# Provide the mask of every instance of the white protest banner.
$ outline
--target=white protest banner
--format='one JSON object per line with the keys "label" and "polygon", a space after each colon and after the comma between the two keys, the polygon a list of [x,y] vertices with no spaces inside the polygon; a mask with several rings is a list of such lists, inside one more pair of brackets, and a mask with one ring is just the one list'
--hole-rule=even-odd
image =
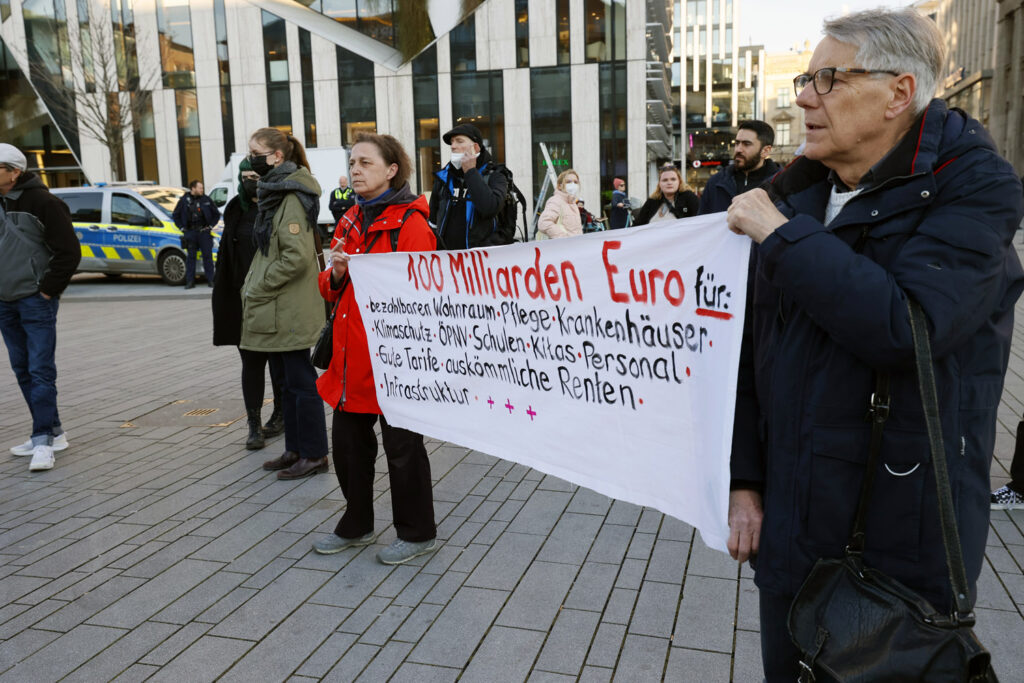
{"label": "white protest banner", "polygon": [[350,266],[355,295],[366,329],[379,404],[391,424],[519,463],[618,499],[655,508],[699,528],[706,545],[724,551],[728,533],[729,460],[750,240],[727,231],[724,213],[620,231],[468,251],[405,253],[353,257]]}

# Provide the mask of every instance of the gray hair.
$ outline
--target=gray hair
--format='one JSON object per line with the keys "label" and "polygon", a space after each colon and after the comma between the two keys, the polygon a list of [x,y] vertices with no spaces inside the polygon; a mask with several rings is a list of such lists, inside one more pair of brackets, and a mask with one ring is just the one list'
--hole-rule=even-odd
{"label": "gray hair", "polygon": [[916,85],[912,106],[915,114],[921,114],[935,95],[945,60],[944,40],[934,21],[911,8],[896,10],[876,9],[854,13],[824,22],[824,33],[835,40],[858,47],[857,60],[860,66],[867,69],[895,71],[915,75]]}

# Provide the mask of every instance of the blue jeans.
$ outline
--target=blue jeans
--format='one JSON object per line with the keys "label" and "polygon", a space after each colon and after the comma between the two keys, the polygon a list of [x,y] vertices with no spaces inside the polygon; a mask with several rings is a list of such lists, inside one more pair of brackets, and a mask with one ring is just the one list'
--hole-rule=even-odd
{"label": "blue jeans", "polygon": [[268,352],[267,356],[272,377],[282,388],[282,407],[285,429],[285,450],[298,453],[301,458],[318,459],[325,457],[328,452],[324,407],[316,386],[317,374],[310,362],[309,349],[284,352]]}
{"label": "blue jeans", "polygon": [[11,366],[32,416],[32,439],[35,444],[51,444],[54,436],[62,433],[57,407],[55,352],[56,340],[56,317],[59,304],[57,298],[47,299],[38,293],[12,302],[0,302],[0,332],[7,348]]}
{"label": "blue jeans", "polygon": [[205,276],[208,283],[213,283],[215,271],[212,255],[213,251],[213,238],[210,230],[189,229],[183,232],[187,249],[186,270],[186,284],[193,284],[195,279],[197,251],[201,251]]}

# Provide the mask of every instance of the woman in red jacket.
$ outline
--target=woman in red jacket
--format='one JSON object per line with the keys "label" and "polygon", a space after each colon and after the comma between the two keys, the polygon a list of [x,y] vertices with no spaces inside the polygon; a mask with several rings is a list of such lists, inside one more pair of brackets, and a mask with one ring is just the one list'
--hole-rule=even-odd
{"label": "woman in red jacket", "polygon": [[[413,167],[400,143],[391,135],[359,134],[350,154],[350,179],[358,201],[338,222],[330,253],[332,267],[320,274],[320,292],[329,301],[339,301],[334,319],[332,360],[328,369],[318,380],[319,395],[334,408],[332,443],[335,470],[348,506],[331,536],[314,544],[314,551],[327,555],[352,547],[364,546],[373,543],[373,498],[374,464],[378,447],[373,425],[380,419],[383,444],[388,463],[396,541],[377,554],[383,564],[400,564],[436,549],[436,538],[429,462],[421,434],[388,425],[377,402],[367,339],[347,271],[351,253],[389,253],[396,244],[396,251],[425,251],[436,249],[435,237],[427,222],[429,207],[423,196],[413,195],[407,182]],[[396,229],[397,243],[391,238]]]}

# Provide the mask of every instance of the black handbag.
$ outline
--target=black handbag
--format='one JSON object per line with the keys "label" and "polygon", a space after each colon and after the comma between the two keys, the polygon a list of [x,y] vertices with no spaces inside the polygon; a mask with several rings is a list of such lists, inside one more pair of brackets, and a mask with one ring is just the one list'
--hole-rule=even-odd
{"label": "black handbag", "polygon": [[333,355],[333,323],[338,306],[341,301],[341,297],[348,282],[347,278],[343,284],[339,297],[332,308],[328,318],[311,353],[311,362],[314,367],[324,370],[328,369]]}
{"label": "black handbag", "polygon": [[970,603],[942,440],[931,353],[924,313],[917,303],[908,299],[919,385],[926,422],[938,498],[938,508],[949,575],[956,607],[951,614],[941,613],[917,593],[888,576],[865,565],[862,558],[868,504],[881,449],[882,429],[890,411],[889,376],[879,372],[869,414],[873,424],[866,470],[851,537],[843,558],[818,560],[794,599],[788,617],[789,634],[802,653],[799,682],[813,683],[816,667],[842,683],[862,683],[888,681],[997,682],[988,654],[971,629],[976,620]]}

